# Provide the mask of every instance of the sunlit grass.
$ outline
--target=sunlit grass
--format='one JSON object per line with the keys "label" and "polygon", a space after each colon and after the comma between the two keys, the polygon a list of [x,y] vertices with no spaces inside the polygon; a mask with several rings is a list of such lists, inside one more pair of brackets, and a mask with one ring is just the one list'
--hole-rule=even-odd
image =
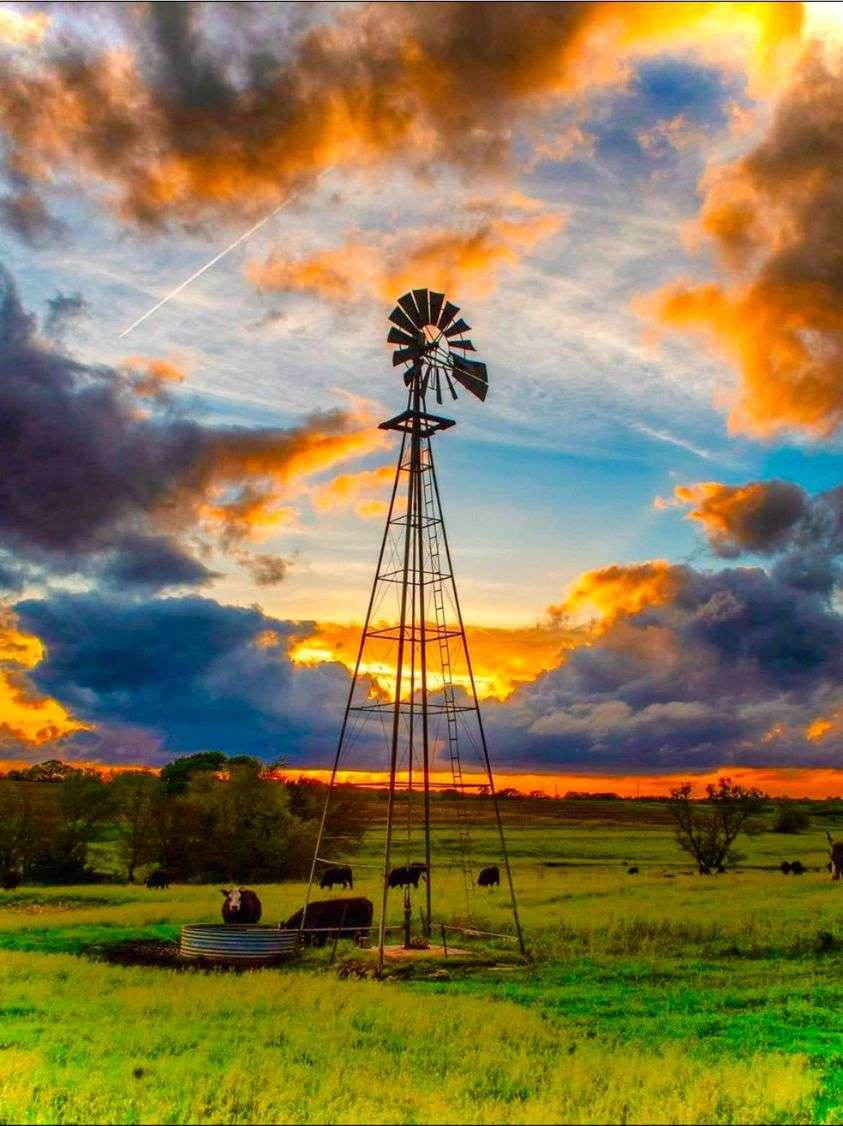
{"label": "sunlit grass", "polygon": [[[0,1122],[438,1122],[837,1122],[843,1111],[843,927],[843,889],[820,870],[795,879],[774,870],[782,857],[818,866],[825,860],[820,832],[788,839],[769,834],[746,843],[748,869],[718,877],[699,877],[678,851],[667,827],[578,825],[513,833],[516,886],[532,964],[462,970],[449,962],[450,980],[429,980],[430,965],[407,981],[339,980],[325,950],[282,969],[231,975],[115,967],[89,958],[92,947],[130,937],[175,938],[182,923],[218,921],[221,899],[218,887],[176,886],[157,893],[140,886],[25,888],[0,894]],[[434,865],[434,897],[444,921],[470,918],[491,930],[512,930],[506,890],[476,889],[467,905],[459,869]],[[302,904],[303,884],[259,886],[266,923],[285,919]],[[355,893],[377,898],[376,841],[369,840],[356,859]],[[452,844],[444,832],[437,837],[436,856],[453,862]],[[401,894],[392,892],[390,920],[401,919]],[[341,943],[338,958],[356,956],[350,944]],[[627,875],[623,860],[640,866],[638,876]]]}
{"label": "sunlit grass", "polygon": [[808,1122],[818,1080],[801,1056],[755,1053],[716,1064],[675,1045],[620,1051],[609,1040],[570,1028],[515,1003],[428,991],[423,996],[388,984],[339,980],[325,974],[267,971],[231,976],[118,969],[63,956],[6,954],[0,960],[4,1023],[4,1065],[0,1078],[0,1113],[5,1121],[46,1122],[562,1122]]}

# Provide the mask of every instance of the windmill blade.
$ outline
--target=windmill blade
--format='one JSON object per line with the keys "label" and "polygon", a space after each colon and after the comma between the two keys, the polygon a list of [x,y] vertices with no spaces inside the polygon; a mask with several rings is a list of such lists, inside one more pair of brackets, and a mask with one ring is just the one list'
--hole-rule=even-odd
{"label": "windmill blade", "polygon": [[428,289],[414,289],[412,293],[419,311],[419,314],[422,320],[423,326],[430,323],[428,296]]}
{"label": "windmill blade", "polygon": [[448,325],[452,322],[454,318],[459,312],[459,308],[447,300],[441,313],[437,323],[438,327],[444,331]]}
{"label": "windmill blade", "polygon": [[418,308],[413,298],[412,294],[408,292],[404,295],[398,298],[398,303],[415,326],[419,330],[423,329],[425,323],[421,318]]}
{"label": "windmill blade", "polygon": [[449,339],[454,335],[470,331],[470,326],[461,318],[448,328],[444,330],[444,335]]}
{"label": "windmill blade", "polygon": [[430,369],[428,366],[425,371],[421,384],[420,392],[423,399],[426,394],[430,378]]}
{"label": "windmill blade", "polygon": [[397,366],[404,362],[412,360],[418,360],[419,356],[419,347],[408,348],[396,350],[393,354],[392,361],[392,366]]}
{"label": "windmill blade", "polygon": [[445,376],[447,383],[449,389],[453,399],[457,400],[458,396],[450,376],[445,369]]}
{"label": "windmill blade", "polygon": [[459,340],[457,341],[449,341],[450,348],[459,348],[464,350],[477,351],[470,340]]}
{"label": "windmill blade", "polygon": [[440,372],[439,368],[435,368],[435,391],[437,403],[441,405],[443,401],[442,397]]}
{"label": "windmill blade", "polygon": [[419,330],[419,328],[407,315],[402,309],[396,306],[389,317],[390,321],[415,337]]}
{"label": "windmill blade", "polygon": [[387,338],[387,342],[409,346],[417,347],[423,344],[419,334],[415,332],[411,335],[396,328],[392,328],[389,333]]}
{"label": "windmill blade", "polygon": [[483,362],[466,359],[455,354],[452,358],[452,372],[454,377],[463,387],[482,401],[486,398],[488,391],[488,378],[486,366]]}
{"label": "windmill blade", "polygon": [[437,326],[444,299],[444,294],[437,292],[429,291],[429,307],[430,323]]}

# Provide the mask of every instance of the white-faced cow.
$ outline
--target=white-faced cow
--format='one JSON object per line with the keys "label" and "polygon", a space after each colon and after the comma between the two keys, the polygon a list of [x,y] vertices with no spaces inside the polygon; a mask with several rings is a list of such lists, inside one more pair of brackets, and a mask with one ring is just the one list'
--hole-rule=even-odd
{"label": "white-faced cow", "polygon": [[492,865],[484,868],[479,872],[477,882],[478,886],[483,887],[495,887],[500,886],[500,873],[497,865]]}
{"label": "white-faced cow", "polygon": [[224,899],[222,907],[222,916],[225,923],[230,924],[257,924],[261,918],[262,910],[260,899],[254,891],[240,887],[231,890],[221,889]]}
{"label": "white-faced cow", "polygon": [[320,888],[332,890],[335,884],[341,884],[344,890],[347,888],[353,888],[353,883],[352,870],[350,866],[345,865],[327,868],[320,878]]}
{"label": "white-faced cow", "polygon": [[827,839],[829,844],[830,853],[830,857],[828,866],[830,870],[832,880],[838,881],[843,873],[843,842],[834,842],[830,833],[826,832]]}

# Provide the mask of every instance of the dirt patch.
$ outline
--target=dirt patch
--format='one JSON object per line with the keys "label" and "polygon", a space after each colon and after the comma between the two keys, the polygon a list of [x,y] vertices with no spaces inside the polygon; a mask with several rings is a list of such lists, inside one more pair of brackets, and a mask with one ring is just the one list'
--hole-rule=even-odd
{"label": "dirt patch", "polygon": [[159,966],[163,968],[180,969],[202,968],[183,961],[179,956],[179,942],[156,939],[127,939],[117,942],[102,944],[89,948],[87,952],[89,956],[112,964],[128,966]]}

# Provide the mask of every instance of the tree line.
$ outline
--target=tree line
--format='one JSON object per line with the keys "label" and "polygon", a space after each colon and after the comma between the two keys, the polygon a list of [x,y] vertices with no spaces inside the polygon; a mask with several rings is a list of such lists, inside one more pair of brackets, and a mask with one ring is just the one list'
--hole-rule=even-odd
{"label": "tree line", "polygon": [[[71,883],[100,879],[94,860],[106,856],[132,882],[149,866],[164,868],[173,882],[218,882],[273,881],[306,876],[312,857],[326,793],[326,785],[309,779],[285,779],[257,759],[207,752],[179,758],[155,773],[137,770],[105,775],[96,770],[76,768],[54,760],[0,776],[0,874],[16,871],[24,882]],[[352,851],[361,841],[367,825],[365,805],[351,787],[338,787],[331,802],[326,829],[327,836],[342,835],[343,852]]]}

